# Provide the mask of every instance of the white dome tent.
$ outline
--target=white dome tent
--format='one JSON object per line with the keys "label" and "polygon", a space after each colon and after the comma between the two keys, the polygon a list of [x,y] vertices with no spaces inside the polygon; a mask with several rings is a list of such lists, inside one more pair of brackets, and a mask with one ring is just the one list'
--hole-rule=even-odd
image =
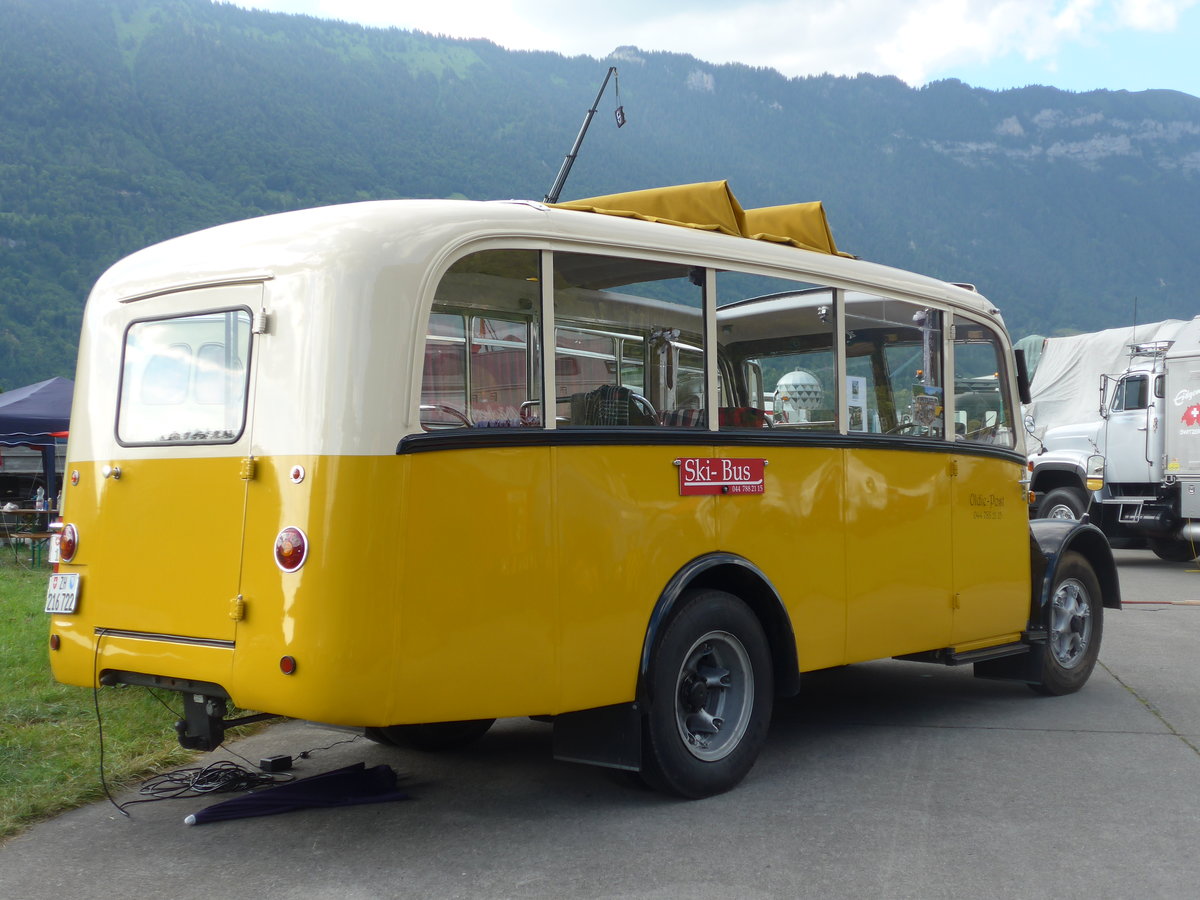
{"label": "white dome tent", "polygon": [[776,421],[789,424],[804,423],[809,422],[808,412],[821,408],[824,400],[824,390],[818,378],[810,372],[800,369],[796,369],[783,375],[777,383],[774,395],[774,409]]}

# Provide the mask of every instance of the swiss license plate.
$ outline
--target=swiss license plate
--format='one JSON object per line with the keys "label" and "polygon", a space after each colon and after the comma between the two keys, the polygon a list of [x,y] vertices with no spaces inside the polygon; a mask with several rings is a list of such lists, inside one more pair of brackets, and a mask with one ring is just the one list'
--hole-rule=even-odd
{"label": "swiss license plate", "polygon": [[69,614],[76,612],[80,583],[80,573],[57,573],[50,576],[44,612],[55,614]]}

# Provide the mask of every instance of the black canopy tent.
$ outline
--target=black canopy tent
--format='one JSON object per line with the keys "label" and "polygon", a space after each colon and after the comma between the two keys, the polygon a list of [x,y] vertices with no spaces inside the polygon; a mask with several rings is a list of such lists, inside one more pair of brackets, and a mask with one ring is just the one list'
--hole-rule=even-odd
{"label": "black canopy tent", "polygon": [[0,393],[0,445],[15,446],[27,446],[41,451],[43,462],[44,480],[48,502],[52,503],[59,489],[56,472],[55,451],[57,440],[65,436],[68,429],[73,392],[73,381],[59,377]]}

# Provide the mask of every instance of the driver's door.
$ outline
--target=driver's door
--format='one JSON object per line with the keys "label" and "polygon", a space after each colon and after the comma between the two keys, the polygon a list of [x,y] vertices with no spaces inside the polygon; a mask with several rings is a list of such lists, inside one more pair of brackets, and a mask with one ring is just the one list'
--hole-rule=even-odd
{"label": "driver's door", "polygon": [[1140,372],[1125,375],[1118,381],[1114,390],[1106,425],[1106,479],[1113,483],[1148,483],[1152,481],[1152,463],[1149,442],[1152,430],[1157,428],[1157,419],[1152,401],[1152,373]]}

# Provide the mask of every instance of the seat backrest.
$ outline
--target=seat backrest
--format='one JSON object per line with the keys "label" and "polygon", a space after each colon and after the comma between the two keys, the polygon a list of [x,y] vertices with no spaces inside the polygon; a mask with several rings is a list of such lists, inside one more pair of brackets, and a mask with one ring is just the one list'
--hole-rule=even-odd
{"label": "seat backrest", "polygon": [[601,385],[590,392],[571,394],[571,423],[575,425],[606,426],[634,426],[657,425],[657,420],[640,406],[635,399],[634,391],[628,387],[612,385]]}
{"label": "seat backrest", "polygon": [[727,427],[756,428],[767,427],[767,414],[764,410],[753,407],[721,407],[719,411],[719,425]]}

